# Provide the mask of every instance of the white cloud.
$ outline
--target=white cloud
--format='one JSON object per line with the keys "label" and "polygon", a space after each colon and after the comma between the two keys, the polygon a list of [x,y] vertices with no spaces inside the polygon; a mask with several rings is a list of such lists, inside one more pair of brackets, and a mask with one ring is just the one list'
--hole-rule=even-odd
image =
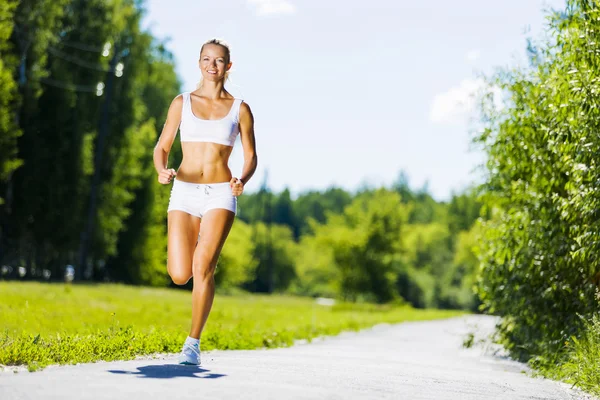
{"label": "white cloud", "polygon": [[296,7],[290,2],[286,0],[248,0],[248,3],[256,7],[256,13],[258,16],[271,15],[277,15],[292,14],[296,12]]}
{"label": "white cloud", "polygon": [[480,55],[480,51],[476,50],[470,50],[467,54],[467,61],[472,63],[479,59]]}
{"label": "white cloud", "polygon": [[[446,124],[450,124],[463,121],[473,112],[479,95],[481,95],[486,87],[485,81],[480,78],[475,79],[464,79],[459,85],[439,94],[435,95],[430,111],[430,120],[435,123]],[[491,89],[493,96],[492,103],[494,108],[499,111],[503,109],[502,94],[501,89],[494,85]]]}
{"label": "white cloud", "polygon": [[475,103],[475,95],[484,85],[483,79],[466,79],[461,82],[459,86],[451,88],[445,92],[437,94],[434,98],[430,112],[430,121],[437,123],[453,123],[473,110]]}

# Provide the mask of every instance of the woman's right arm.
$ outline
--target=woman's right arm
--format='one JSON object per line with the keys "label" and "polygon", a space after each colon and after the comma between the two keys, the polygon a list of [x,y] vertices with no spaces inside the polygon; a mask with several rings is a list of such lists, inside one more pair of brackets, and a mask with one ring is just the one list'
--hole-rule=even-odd
{"label": "woman's right arm", "polygon": [[172,177],[176,175],[176,171],[173,169],[167,169],[168,157],[178,129],[181,121],[181,116],[183,101],[183,95],[178,95],[171,103],[168,111],[167,118],[160,136],[154,150],[153,158],[155,168],[158,174],[158,181],[162,184],[166,184],[170,182]]}

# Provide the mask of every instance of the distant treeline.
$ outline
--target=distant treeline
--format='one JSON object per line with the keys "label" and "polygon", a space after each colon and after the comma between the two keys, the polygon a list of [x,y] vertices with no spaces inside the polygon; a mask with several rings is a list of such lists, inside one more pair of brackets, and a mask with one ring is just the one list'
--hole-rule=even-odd
{"label": "distant treeline", "polygon": [[339,188],[302,193],[293,201],[288,190],[276,194],[266,190],[240,197],[240,217],[234,226],[222,255],[216,277],[221,287],[235,286],[257,292],[287,291],[295,294],[339,297],[349,300],[383,302],[406,300],[418,307],[468,308],[476,309],[478,302],[473,292],[478,262],[472,251],[475,239],[474,222],[479,216],[481,206],[472,192],[454,195],[449,202],[438,202],[425,190],[411,190],[405,174],[401,174],[396,183],[389,188],[367,189],[352,194]]}

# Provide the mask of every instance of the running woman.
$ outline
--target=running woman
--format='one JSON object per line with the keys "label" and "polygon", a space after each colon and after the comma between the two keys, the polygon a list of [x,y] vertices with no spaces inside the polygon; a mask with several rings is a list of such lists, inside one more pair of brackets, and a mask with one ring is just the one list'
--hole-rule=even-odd
{"label": "running woman", "polygon": [[[214,272],[219,255],[229,233],[237,212],[237,197],[243,193],[244,187],[255,172],[257,165],[253,116],[247,103],[226,91],[224,85],[232,65],[229,46],[221,40],[211,39],[203,45],[200,52],[199,66],[202,78],[195,91],[182,93],[173,100],[169,108],[166,122],[154,151],[154,164],[158,174],[158,182],[165,185],[173,182],[168,209],[168,250],[167,270],[173,282],[178,285],[184,285],[193,277],[191,329],[179,357],[179,364],[200,365],[200,338],[210,312],[215,292]],[[242,173],[239,178],[233,176],[227,164],[238,133],[243,147],[244,161]],[[183,158],[177,171],[167,166],[167,159],[179,127]]]}

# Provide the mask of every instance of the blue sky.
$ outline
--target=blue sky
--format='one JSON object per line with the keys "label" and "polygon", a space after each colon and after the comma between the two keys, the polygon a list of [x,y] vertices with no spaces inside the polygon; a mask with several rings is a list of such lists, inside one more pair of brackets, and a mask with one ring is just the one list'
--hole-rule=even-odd
{"label": "blue sky", "polygon": [[[212,37],[224,38],[231,45],[233,65],[229,89],[234,95],[244,98],[254,112],[259,168],[245,190],[257,191],[268,169],[268,185],[277,192],[288,186],[294,195],[310,189],[322,190],[333,185],[353,190],[363,185],[375,186],[390,185],[403,169],[408,175],[412,187],[419,188],[426,183],[435,199],[443,200],[478,179],[476,168],[484,159],[482,154],[470,149],[469,119],[475,115],[467,95],[478,87],[478,73],[490,74],[496,67],[512,66],[523,62],[526,36],[540,37],[545,23],[544,7],[563,8],[564,0],[480,0],[430,1],[380,0],[361,1],[291,0],[232,0],[211,2],[194,0],[147,0],[146,26],[159,38],[170,38],[168,46],[175,56],[184,91],[194,90],[199,74],[197,60],[201,44]],[[240,176],[243,159],[241,143],[238,139],[230,163],[234,175]]]}

